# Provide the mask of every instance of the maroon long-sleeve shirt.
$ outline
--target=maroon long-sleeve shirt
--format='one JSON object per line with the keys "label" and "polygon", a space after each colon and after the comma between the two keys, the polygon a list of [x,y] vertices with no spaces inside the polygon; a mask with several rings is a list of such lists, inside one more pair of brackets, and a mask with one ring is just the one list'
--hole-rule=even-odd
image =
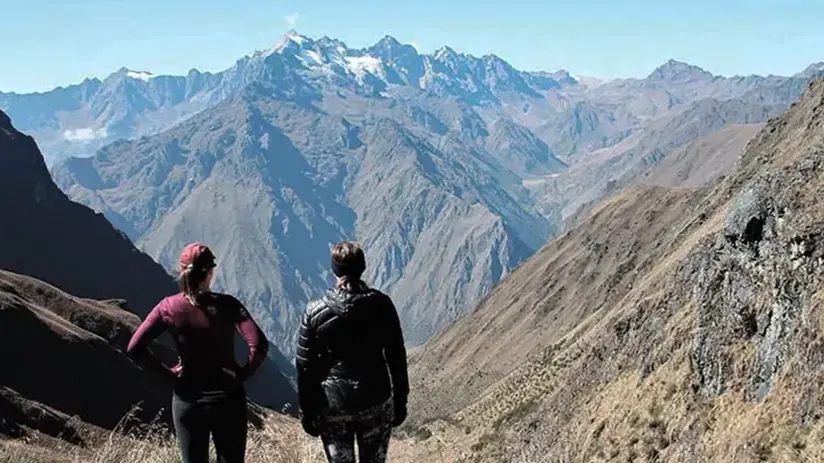
{"label": "maroon long-sleeve shirt", "polygon": [[[229,392],[241,388],[244,381],[251,377],[261,365],[267,355],[269,344],[264,334],[241,303],[232,296],[210,292],[199,306],[193,306],[182,293],[164,299],[154,308],[134,334],[127,349],[127,353],[137,358],[144,358],[148,354],[147,345],[165,331],[169,331],[174,339],[180,358],[180,363],[170,370],[177,378],[176,392],[184,391],[189,394]],[[238,365],[234,350],[234,336],[238,331],[249,346],[249,357],[245,365]]]}

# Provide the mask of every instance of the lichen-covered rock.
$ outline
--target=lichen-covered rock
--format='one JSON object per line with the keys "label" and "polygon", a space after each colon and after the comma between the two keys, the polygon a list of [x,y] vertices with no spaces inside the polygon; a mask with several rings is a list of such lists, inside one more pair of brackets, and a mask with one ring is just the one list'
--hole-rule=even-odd
{"label": "lichen-covered rock", "polygon": [[761,184],[756,183],[749,186],[734,199],[725,218],[725,235],[733,241],[739,241],[747,243],[758,243],[763,236],[763,230],[768,217],[769,207],[767,199],[763,193]]}

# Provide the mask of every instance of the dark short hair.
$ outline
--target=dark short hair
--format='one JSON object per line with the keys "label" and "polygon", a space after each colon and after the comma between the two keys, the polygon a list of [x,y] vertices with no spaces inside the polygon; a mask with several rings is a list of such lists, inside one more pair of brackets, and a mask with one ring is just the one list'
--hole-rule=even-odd
{"label": "dark short hair", "polygon": [[331,256],[331,265],[333,273],[339,277],[345,277],[356,280],[360,279],[366,268],[365,256],[362,248],[358,243],[351,241],[345,241],[337,243],[333,246]]}

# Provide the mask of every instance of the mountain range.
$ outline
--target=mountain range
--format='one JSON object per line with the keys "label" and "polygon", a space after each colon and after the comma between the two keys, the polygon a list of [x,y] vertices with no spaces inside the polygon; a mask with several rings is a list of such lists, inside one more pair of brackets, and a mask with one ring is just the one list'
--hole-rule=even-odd
{"label": "mountain range", "polygon": [[[220,287],[242,296],[265,323],[267,332],[287,356],[292,354],[301,307],[331,282],[326,253],[334,240],[356,238],[366,245],[369,261],[367,279],[395,297],[410,344],[420,344],[475,305],[499,280],[601,200],[640,180],[672,151],[731,124],[759,124],[787,107],[820,70],[814,66],[797,76],[716,76],[698,67],[675,61],[666,62],[644,79],[624,79],[593,84],[580,82],[565,72],[521,72],[496,55],[477,57],[445,47],[426,55],[388,36],[369,48],[355,49],[328,37],[315,40],[292,31],[273,47],[249,54],[225,71],[212,74],[193,71],[186,76],[156,76],[124,69],[102,81],[91,81],[40,95],[0,95],[0,106],[18,115],[50,150],[52,139],[64,145],[76,131],[96,136],[71,145],[86,156],[52,164],[55,178],[64,192],[102,213],[142,249],[168,269],[182,243],[198,238],[212,243],[221,258]],[[69,153],[54,145],[54,160]]]}
{"label": "mountain range", "polygon": [[[483,109],[481,115],[506,113],[547,141],[555,153],[562,157],[584,150],[611,145],[649,119],[677,106],[708,98],[723,99],[739,98],[764,104],[788,104],[796,98],[806,82],[824,72],[824,66],[815,63],[794,76],[716,76],[696,66],[673,60],[660,65],[646,79],[620,79],[592,84],[576,80],[563,70],[552,73],[519,71],[496,55],[475,56],[456,52],[447,45],[431,54],[420,54],[414,47],[387,36],[372,46],[356,50],[329,36],[314,40],[290,30],[275,46],[246,55],[228,69],[215,73],[192,70],[185,76],[156,75],[122,68],[104,79],[90,78],[78,84],[35,94],[0,93],[0,107],[14,119],[17,127],[37,138],[50,166],[71,155],[92,156],[99,147],[118,139],[158,133],[193,115],[241,92],[252,83],[269,83],[273,88],[272,97],[297,101],[320,101],[326,92],[345,89],[374,99],[392,99],[424,95],[441,99],[455,99]],[[431,115],[421,114],[415,116],[431,119]]]}
{"label": "mountain range", "polygon": [[255,52],[240,59],[229,69],[213,74],[192,70],[185,76],[155,76],[150,73],[123,68],[104,79],[87,79],[79,84],[43,93],[27,94],[0,93],[0,107],[13,117],[18,127],[38,138],[50,162],[72,155],[93,155],[96,149],[113,140],[155,133],[219,102],[243,92],[248,85],[254,83],[270,83],[272,96],[299,101],[317,101],[327,89],[347,89],[364,96],[387,99],[392,91],[407,86],[423,89],[436,97],[453,97],[472,103],[496,102],[498,92],[511,92],[537,96],[535,88],[552,88],[575,82],[568,74],[525,73],[517,71],[497,56],[491,55],[478,59],[445,47],[430,56],[419,54],[411,45],[404,45],[387,36],[375,45],[361,50],[348,48],[343,42],[325,37],[316,41],[292,31],[270,49]]}

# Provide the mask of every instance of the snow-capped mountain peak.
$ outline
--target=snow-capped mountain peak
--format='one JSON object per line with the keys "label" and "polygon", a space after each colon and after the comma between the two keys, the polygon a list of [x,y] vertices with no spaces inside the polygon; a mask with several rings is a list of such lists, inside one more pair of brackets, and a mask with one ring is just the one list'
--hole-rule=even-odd
{"label": "snow-capped mountain peak", "polygon": [[367,51],[350,50],[343,42],[325,37],[316,41],[291,30],[273,47],[263,53],[254,55],[265,58],[274,54],[280,54],[289,60],[299,63],[311,75],[327,75],[344,73],[352,76],[361,82],[368,73],[380,79],[385,79],[385,64],[381,57],[375,56]]}
{"label": "snow-capped mountain peak", "polygon": [[402,67],[413,65],[414,62],[420,60],[420,56],[415,47],[409,44],[403,44],[394,38],[387,35],[370,48],[362,50],[366,53],[373,56],[379,57],[387,63],[391,65],[398,65]]}
{"label": "snow-capped mountain peak", "polygon": [[297,49],[310,44],[314,44],[313,40],[305,36],[301,35],[294,29],[290,29],[276,44],[267,50],[261,53],[256,53],[256,55],[262,54],[264,56],[268,56],[277,53],[282,53],[287,50],[292,49]]}
{"label": "snow-capped mountain peak", "polygon": [[399,41],[390,35],[386,35],[379,41],[375,44],[373,48],[377,48],[385,50],[388,50],[404,46]]}
{"label": "snow-capped mountain peak", "polygon": [[435,51],[434,57],[436,60],[443,61],[453,60],[458,58],[459,54],[455,50],[448,46],[444,46]]}
{"label": "snow-capped mountain peak", "polygon": [[148,82],[156,76],[148,71],[138,71],[129,69],[125,67],[121,67],[121,68],[107,77],[104,82],[108,84],[118,84],[128,80],[137,81]]}
{"label": "snow-capped mountain peak", "polygon": [[307,37],[300,35],[295,29],[289,29],[282,40],[294,42],[298,45],[302,45],[306,42],[312,42],[312,40]]}

